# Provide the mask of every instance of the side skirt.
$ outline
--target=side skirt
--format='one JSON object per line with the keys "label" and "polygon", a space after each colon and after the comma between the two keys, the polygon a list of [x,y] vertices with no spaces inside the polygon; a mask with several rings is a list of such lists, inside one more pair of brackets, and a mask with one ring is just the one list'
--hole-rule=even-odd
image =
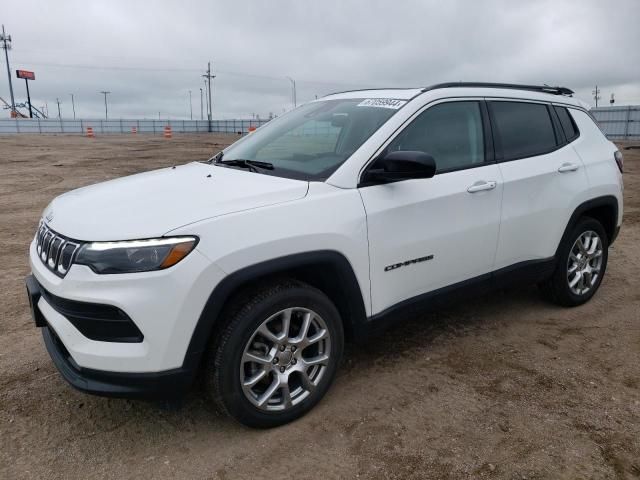
{"label": "side skirt", "polygon": [[383,332],[392,325],[418,313],[423,313],[439,309],[454,303],[483,295],[495,290],[521,285],[537,283],[550,278],[554,271],[556,265],[555,256],[547,259],[527,261],[516,264],[451,285],[405,300],[369,318],[357,336],[358,341],[365,341],[369,338]]}

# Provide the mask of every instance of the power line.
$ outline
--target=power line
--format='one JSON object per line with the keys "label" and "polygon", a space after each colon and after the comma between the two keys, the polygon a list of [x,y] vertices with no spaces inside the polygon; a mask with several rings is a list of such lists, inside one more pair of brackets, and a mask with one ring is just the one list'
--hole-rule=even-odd
{"label": "power line", "polygon": [[29,65],[39,66],[61,68],[94,70],[110,70],[133,71],[149,71],[153,72],[158,71],[172,71],[195,72],[201,71],[196,68],[163,67],[139,67],[117,66],[100,65],[80,64],[74,64],[50,62],[34,62],[27,59],[23,62],[31,64]]}
{"label": "power line", "polygon": [[[98,70],[130,71],[151,72],[163,71],[180,72],[198,72],[202,70],[196,68],[174,67],[138,67],[118,66],[100,65],[78,64],[73,64],[50,62],[32,62],[27,59],[22,63],[28,63],[34,66],[39,66],[59,68]],[[245,77],[260,79],[265,79],[282,82],[284,77],[272,76],[248,72],[242,72],[226,70],[218,70],[216,76],[223,75]],[[361,85],[350,83],[334,82],[330,82],[315,80],[298,79],[297,82],[307,84],[359,88]]]}

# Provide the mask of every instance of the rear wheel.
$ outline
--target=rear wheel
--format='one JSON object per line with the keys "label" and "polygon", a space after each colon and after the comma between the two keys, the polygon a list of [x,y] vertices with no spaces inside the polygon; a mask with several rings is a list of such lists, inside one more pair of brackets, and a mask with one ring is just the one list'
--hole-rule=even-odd
{"label": "rear wheel", "polygon": [[235,305],[231,305],[227,326],[211,357],[210,365],[213,370],[208,372],[211,393],[224,410],[243,424],[254,427],[273,427],[294,420],[307,412],[323,397],[333,380],[343,349],[343,333],[339,313],[333,304],[321,291],[300,282],[285,281],[236,298]]}
{"label": "rear wheel", "polygon": [[552,277],[543,284],[542,288],[548,298],[557,303],[564,306],[575,306],[583,304],[593,296],[601,284],[606,269],[608,257],[608,239],[603,227],[597,220],[589,217],[584,217],[578,223],[560,247],[558,255],[556,269]]}

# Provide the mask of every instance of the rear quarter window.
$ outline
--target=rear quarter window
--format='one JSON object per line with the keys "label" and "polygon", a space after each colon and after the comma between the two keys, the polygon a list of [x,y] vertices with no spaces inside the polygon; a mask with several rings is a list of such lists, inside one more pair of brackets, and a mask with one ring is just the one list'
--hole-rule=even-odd
{"label": "rear quarter window", "polygon": [[557,146],[556,136],[547,106],[543,104],[502,101],[489,102],[492,114],[492,120],[502,149],[503,161],[512,160],[544,154],[554,150]]}
{"label": "rear quarter window", "polygon": [[554,108],[558,116],[567,141],[570,142],[579,136],[579,132],[576,124],[574,120],[569,112],[567,108],[555,106]]}

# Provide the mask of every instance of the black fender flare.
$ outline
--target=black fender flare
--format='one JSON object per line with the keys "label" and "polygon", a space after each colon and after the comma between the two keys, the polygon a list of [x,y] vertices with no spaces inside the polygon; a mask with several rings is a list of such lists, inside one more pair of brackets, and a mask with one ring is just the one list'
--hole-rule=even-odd
{"label": "black fender flare", "polygon": [[199,367],[202,356],[206,350],[226,302],[237,289],[250,283],[256,279],[302,269],[310,269],[331,266],[338,275],[336,281],[343,290],[346,297],[349,301],[350,318],[342,318],[356,335],[362,328],[367,319],[364,301],[358,280],[350,263],[344,255],[336,251],[330,250],[321,250],[294,254],[273,259],[245,267],[228,275],[219,283],[215,287],[209,297],[202,311],[191,337],[183,363],[183,368],[195,372]]}
{"label": "black fender flare", "polygon": [[581,204],[575,209],[570,218],[556,250],[556,259],[558,255],[558,251],[577,223],[580,217],[584,215],[584,213],[598,207],[609,207],[613,208],[613,229],[609,244],[613,244],[618,231],[617,226],[619,208],[617,198],[612,195],[607,195],[605,196],[597,197],[586,201]]}

